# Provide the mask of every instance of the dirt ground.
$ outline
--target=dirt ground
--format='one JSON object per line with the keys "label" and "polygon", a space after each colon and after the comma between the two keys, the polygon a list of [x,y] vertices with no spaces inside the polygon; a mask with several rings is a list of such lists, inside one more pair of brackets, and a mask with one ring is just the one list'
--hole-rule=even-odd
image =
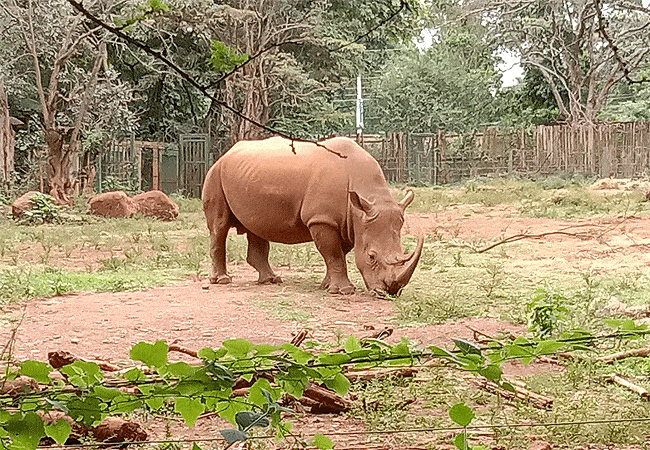
{"label": "dirt ground", "polygon": [[[423,344],[448,346],[451,337],[473,339],[472,327],[490,335],[500,332],[525,333],[525,328],[489,318],[474,318],[440,325],[396,327],[394,303],[361,293],[350,296],[329,296],[292,280],[292,269],[280,267],[278,271],[285,281],[282,285],[262,286],[255,284],[256,274],[248,265],[229,266],[234,282],[227,286],[206,285],[206,280],[190,279],[177,285],[136,292],[78,294],[26,301],[5,312],[22,319],[15,336],[14,356],[47,361],[47,352],[64,349],[87,358],[109,361],[119,365],[129,364],[128,351],[136,342],[162,339],[195,349],[208,346],[219,347],[223,340],[236,337],[249,339],[255,343],[279,344],[290,341],[293,335],[304,328],[309,330],[311,339],[327,342],[351,333],[362,334],[372,329],[393,328],[394,332],[388,341],[394,343],[405,337]],[[560,259],[576,269],[626,267],[647,271],[650,260],[650,217],[614,218],[591,218],[587,220],[561,220],[520,218],[512,207],[485,207],[478,205],[457,205],[435,214],[408,213],[405,227],[405,234],[425,233],[430,240],[439,237],[487,242],[522,233],[531,235],[565,230],[561,233],[528,240],[535,247],[529,258],[553,265]],[[397,443],[397,438],[363,434],[364,426],[362,421],[343,416],[306,416],[296,418],[294,428],[307,434],[347,431],[361,433],[336,438],[339,448],[425,448],[425,444],[441,437],[423,435],[410,447]],[[151,438],[163,438],[167,432],[176,437],[198,438],[217,437],[223,421],[208,418],[199,420],[193,429],[188,430],[180,424],[152,421],[145,423]],[[277,318],[264,308],[264,303],[279,297],[293,298],[302,311],[308,311],[308,317],[298,321]],[[510,364],[504,369],[509,376],[525,375],[532,371],[560,370],[556,367],[543,364]],[[11,331],[6,324],[0,334],[3,343],[8,341]]]}

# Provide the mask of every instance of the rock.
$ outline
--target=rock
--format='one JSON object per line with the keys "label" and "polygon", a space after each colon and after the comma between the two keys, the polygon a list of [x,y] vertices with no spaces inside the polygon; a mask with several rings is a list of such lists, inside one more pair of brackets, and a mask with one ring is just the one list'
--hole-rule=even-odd
{"label": "rock", "polygon": [[138,212],[148,217],[154,217],[166,221],[171,221],[176,219],[179,213],[179,205],[161,191],[157,190],[154,190],[135,195],[133,200]]}
{"label": "rock", "polygon": [[116,417],[107,417],[97,426],[92,429],[93,435],[97,441],[106,442],[118,442],[120,443],[130,441],[143,441],[147,439],[147,434],[139,423],[132,422]]}
{"label": "rock", "polygon": [[619,184],[619,180],[608,178],[597,180],[597,181],[591,185],[591,189],[598,190],[616,190],[620,188]]}
{"label": "rock", "polygon": [[31,199],[35,194],[38,194],[38,191],[30,191],[15,200],[15,201],[12,205],[12,214],[15,219],[19,219],[25,212],[31,210],[34,205]]}
{"label": "rock", "polygon": [[132,199],[123,191],[113,191],[100,194],[94,197],[89,200],[90,210],[92,214],[104,217],[111,218],[129,217],[135,214],[138,210]]}

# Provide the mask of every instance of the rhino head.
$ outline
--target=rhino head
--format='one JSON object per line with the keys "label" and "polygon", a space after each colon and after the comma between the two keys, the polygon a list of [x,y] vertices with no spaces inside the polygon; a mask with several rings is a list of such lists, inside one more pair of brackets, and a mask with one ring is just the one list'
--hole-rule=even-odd
{"label": "rhino head", "polygon": [[413,200],[413,193],[410,189],[406,196],[401,202],[397,202],[391,198],[381,198],[371,201],[362,197],[355,192],[350,192],[350,202],[353,208],[354,247],[356,264],[361,273],[367,288],[374,293],[381,294],[386,292],[392,295],[397,294],[409,281],[416,267],[421,255],[424,240],[423,236],[419,236],[416,249],[409,256],[403,253],[401,242],[401,231],[404,221],[404,212],[406,208]]}

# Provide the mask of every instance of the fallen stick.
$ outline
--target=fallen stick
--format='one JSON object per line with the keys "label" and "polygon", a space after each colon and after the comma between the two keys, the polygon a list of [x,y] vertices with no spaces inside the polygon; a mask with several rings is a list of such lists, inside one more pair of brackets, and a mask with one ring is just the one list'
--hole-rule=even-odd
{"label": "fallen stick", "polygon": [[413,377],[417,373],[419,369],[414,367],[407,367],[403,368],[383,368],[359,370],[351,370],[343,374],[352,382],[360,381],[368,381],[377,378],[381,378],[390,376],[401,377]]}
{"label": "fallen stick", "polygon": [[383,329],[378,331],[374,331],[368,334],[359,337],[359,340],[362,341],[365,339],[374,339],[383,340],[390,336],[393,333],[393,329],[388,327],[384,327]]}
{"label": "fallen stick", "polygon": [[305,329],[303,329],[294,336],[290,343],[298,347],[302,344],[308,335],[308,331]]}
{"label": "fallen stick", "polygon": [[194,350],[181,346],[173,342],[173,343],[169,345],[169,351],[172,351],[182,353],[190,356],[196,358],[198,358],[198,352]]}
{"label": "fallen stick", "polygon": [[604,356],[597,358],[596,361],[606,363],[612,363],[616,361],[630,357],[648,357],[650,354],[650,348],[643,348],[633,349]]}
{"label": "fallen stick", "polygon": [[511,381],[513,382],[503,380],[513,386],[515,393],[502,387],[484,377],[475,377],[472,380],[475,385],[484,390],[494,393],[511,400],[517,399],[529,402],[534,406],[541,409],[550,409],[553,403],[553,399],[544,396],[528,390],[524,386],[523,382]]}
{"label": "fallen stick", "polygon": [[607,379],[612,382],[624,387],[639,395],[644,398],[648,398],[649,394],[646,389],[631,382],[615,374],[607,375]]}

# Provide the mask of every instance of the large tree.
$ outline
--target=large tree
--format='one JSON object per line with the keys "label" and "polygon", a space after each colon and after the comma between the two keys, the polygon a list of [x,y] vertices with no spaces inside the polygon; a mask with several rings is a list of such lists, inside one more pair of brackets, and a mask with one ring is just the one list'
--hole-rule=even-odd
{"label": "large tree", "polygon": [[0,188],[4,188],[10,185],[14,166],[15,133],[12,127],[7,93],[2,73],[0,73]]}
{"label": "large tree", "polygon": [[638,72],[647,62],[650,54],[650,10],[638,1],[610,0],[534,0],[514,1],[508,0],[488,1],[476,0],[468,4],[464,17],[478,18],[490,28],[493,39],[505,49],[511,50],[520,56],[522,66],[533,68],[541,74],[549,85],[558,108],[560,119],[568,123],[592,123],[598,120],[599,113],[606,104],[611,88],[621,81],[632,82],[641,81]]}
{"label": "large tree", "polygon": [[379,129],[396,131],[405,130],[416,132],[436,132],[440,130],[460,132],[466,132],[480,128],[482,124],[494,122],[498,104],[492,94],[499,88],[500,76],[496,70],[493,49],[472,26],[466,24],[439,28],[431,46],[423,50],[417,49],[414,45],[392,54],[383,71],[375,77],[370,90],[371,98],[366,109],[369,114],[378,117]]}
{"label": "large tree", "polygon": [[[34,97],[40,107],[40,119],[47,151],[47,174],[48,192],[61,204],[70,204],[77,189],[78,176],[73,167],[74,157],[80,152],[82,133],[89,128],[90,113],[97,104],[98,86],[116,86],[107,62],[106,47],[107,35],[98,28],[89,26],[64,0],[51,0],[18,2],[11,0],[1,6],[4,19],[13,23],[3,36],[3,44],[10,46],[19,46],[24,54],[20,65],[16,65],[12,78],[20,79],[24,85],[26,75],[31,81],[31,90],[25,93]],[[108,107],[115,102],[107,102],[102,105],[103,117],[110,117],[114,110]],[[24,69],[27,75],[17,72],[18,68]],[[125,98],[115,94],[116,98]]]}

